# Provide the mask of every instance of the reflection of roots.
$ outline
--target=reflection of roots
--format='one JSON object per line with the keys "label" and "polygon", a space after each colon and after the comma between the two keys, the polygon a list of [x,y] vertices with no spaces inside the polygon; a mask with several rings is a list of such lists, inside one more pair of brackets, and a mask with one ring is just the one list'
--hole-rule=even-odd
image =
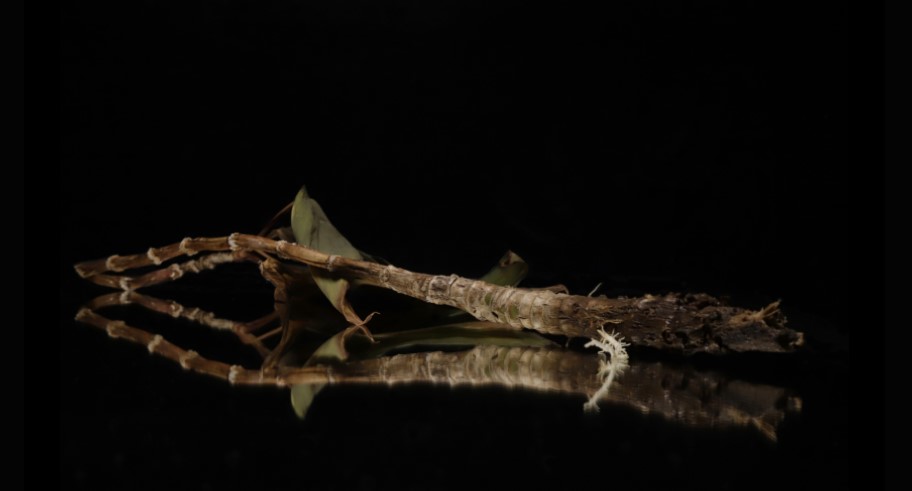
{"label": "reflection of roots", "polygon": [[603,381],[600,387],[583,406],[586,412],[599,412],[598,401],[606,395],[615,377],[623,372],[628,366],[629,358],[625,348],[626,344],[616,337],[616,333],[609,334],[603,330],[598,330],[601,340],[591,339],[584,347],[595,346],[599,348],[600,365],[598,376]]}

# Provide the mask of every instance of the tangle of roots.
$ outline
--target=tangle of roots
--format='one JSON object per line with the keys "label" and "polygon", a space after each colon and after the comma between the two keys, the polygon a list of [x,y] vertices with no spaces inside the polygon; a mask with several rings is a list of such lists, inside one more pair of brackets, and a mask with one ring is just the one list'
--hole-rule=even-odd
{"label": "tangle of roots", "polygon": [[625,348],[628,344],[623,342],[614,332],[610,334],[601,329],[598,333],[601,339],[591,339],[584,347],[594,346],[599,348],[600,365],[598,376],[602,381],[602,385],[589,399],[583,406],[586,412],[599,412],[598,402],[608,391],[616,376],[620,375],[628,366],[629,358]]}

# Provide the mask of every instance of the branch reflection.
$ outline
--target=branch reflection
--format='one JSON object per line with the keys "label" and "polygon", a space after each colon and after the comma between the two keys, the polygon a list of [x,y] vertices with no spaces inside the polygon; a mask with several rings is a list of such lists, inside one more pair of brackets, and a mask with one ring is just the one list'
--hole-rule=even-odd
{"label": "branch reflection", "polygon": [[[107,331],[110,336],[144,344],[150,352],[173,360],[185,368],[219,377],[234,383],[292,385],[293,397],[297,397],[295,410],[303,416],[319,390],[328,385],[351,384],[431,384],[451,386],[490,386],[593,397],[603,384],[599,355],[566,348],[531,333],[468,322],[378,335],[374,344],[354,337],[339,334],[311,342],[307,361],[289,364],[285,343],[279,341],[268,347],[263,341],[279,330],[257,337],[251,333],[265,328],[278,317],[272,314],[249,324],[218,318],[211,313],[130,291],[97,297],[80,312],[80,320]],[[698,370],[690,364],[633,360],[597,403],[631,408],[645,415],[659,415],[667,421],[702,429],[753,428],[770,441],[776,441],[778,427],[792,413],[801,412],[801,399],[785,387],[749,382],[718,371]],[[194,351],[174,345],[157,334],[100,316],[95,311],[119,305],[130,305],[171,318],[182,318],[217,329],[235,333],[241,342],[255,349],[265,363],[256,370],[202,357]],[[326,358],[324,349],[335,341],[345,355]],[[290,329],[286,316],[282,337],[288,341]],[[350,357],[349,348],[356,348]]]}
{"label": "branch reflection", "polygon": [[[589,397],[599,389],[602,380],[598,377],[599,359],[594,353],[583,353],[559,347],[516,347],[478,346],[466,351],[404,354],[346,363],[332,368],[337,382],[388,384],[428,383],[455,386],[496,386],[513,389],[527,389]],[[600,403],[629,407],[647,415],[658,415],[669,421],[703,429],[725,429],[737,427],[752,427],[770,440],[775,441],[777,429],[789,413],[801,412],[801,399],[785,388],[735,379],[720,372],[698,370],[691,366],[672,363],[632,361],[628,369],[616,380]]]}

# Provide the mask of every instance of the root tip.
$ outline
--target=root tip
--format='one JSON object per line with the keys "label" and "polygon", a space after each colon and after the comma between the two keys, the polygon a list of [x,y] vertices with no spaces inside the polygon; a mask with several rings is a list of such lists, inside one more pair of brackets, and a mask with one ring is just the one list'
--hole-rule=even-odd
{"label": "root tip", "polygon": [[228,242],[229,248],[233,251],[237,251],[241,248],[238,242],[239,233],[235,232],[228,236]]}
{"label": "root tip", "polygon": [[83,263],[74,265],[74,269],[79,276],[84,279],[93,276],[95,273],[92,271],[87,269]]}
{"label": "root tip", "polygon": [[89,308],[83,307],[84,308],[80,308],[76,315],[74,319],[77,321],[83,321],[89,317],[91,316],[92,312]]}
{"label": "root tip", "polygon": [[231,385],[236,385],[238,377],[243,368],[238,365],[230,365],[228,376],[228,380]]}

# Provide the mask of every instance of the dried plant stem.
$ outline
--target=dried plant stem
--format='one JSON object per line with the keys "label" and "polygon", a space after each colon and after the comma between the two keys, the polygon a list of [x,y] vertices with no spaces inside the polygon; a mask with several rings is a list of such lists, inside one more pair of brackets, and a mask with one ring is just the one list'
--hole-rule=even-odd
{"label": "dried plant stem", "polygon": [[[504,287],[456,276],[437,276],[413,272],[392,266],[350,259],[325,253],[289,242],[244,234],[233,234],[226,238],[185,239],[179,243],[132,256],[112,256],[107,259],[78,264],[76,269],[82,277],[110,286],[128,289],[148,285],[149,281],[104,273],[159,264],[166,259],[208,251],[219,252],[199,260],[203,265],[208,257],[219,256],[221,262],[250,259],[255,252],[303,263],[338,276],[385,288],[432,303],[460,308],[478,319],[519,328],[529,328],[541,333],[595,339],[604,325],[609,324],[631,344],[686,354],[701,352],[717,353],[746,351],[787,352],[804,343],[802,334],[784,327],[784,318],[775,303],[757,312],[721,305],[719,301],[707,295],[667,295],[659,297],[621,298],[589,297],[563,294],[547,290]],[[168,268],[139,277],[161,279]],[[187,264],[177,266],[183,271]]]}
{"label": "dried plant stem", "polygon": [[[98,260],[92,263],[82,263],[76,266],[77,272],[86,279],[99,285],[126,290],[133,290],[180,279],[187,273],[199,273],[206,270],[211,270],[222,264],[247,260],[252,260],[249,255],[228,252],[222,253],[209,254],[196,260],[192,260],[162,268],[134,277],[121,275],[99,274],[86,274],[86,271],[94,270],[100,265]],[[120,260],[133,257],[112,256],[105,261],[114,265],[120,263]],[[118,272],[126,270],[118,265],[116,270],[104,266],[105,270]],[[148,266],[139,261],[135,261],[138,265],[125,269]]]}
{"label": "dried plant stem", "polygon": [[[243,324],[242,329],[244,332],[252,334],[258,332],[274,322],[280,321],[278,312],[274,310],[265,316]],[[260,336],[261,340],[262,336]]]}

